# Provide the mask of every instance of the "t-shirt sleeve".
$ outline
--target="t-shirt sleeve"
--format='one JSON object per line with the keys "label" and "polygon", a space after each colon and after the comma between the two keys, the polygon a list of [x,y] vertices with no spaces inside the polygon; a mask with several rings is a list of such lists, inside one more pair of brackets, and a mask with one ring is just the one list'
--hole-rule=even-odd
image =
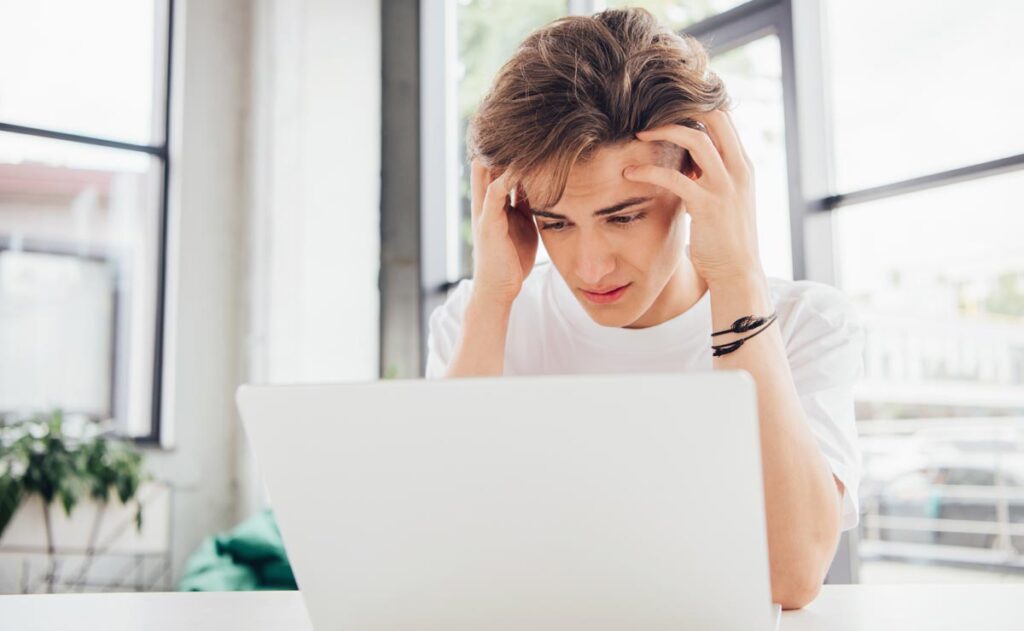
{"label": "t-shirt sleeve", "polygon": [[844,531],[856,527],[859,521],[859,506],[858,489],[861,477],[862,461],[857,439],[854,406],[854,387],[863,375],[864,328],[855,307],[843,292],[826,284],[807,282],[812,286],[797,303],[798,316],[792,319],[792,331],[786,344],[789,361],[796,388],[814,437],[833,473],[844,484],[840,529]]}
{"label": "t-shirt sleeve", "polygon": [[446,373],[459,337],[466,303],[470,294],[472,281],[464,278],[448,295],[444,303],[435,308],[431,313],[428,323],[427,358],[425,373],[425,378],[443,378]]}

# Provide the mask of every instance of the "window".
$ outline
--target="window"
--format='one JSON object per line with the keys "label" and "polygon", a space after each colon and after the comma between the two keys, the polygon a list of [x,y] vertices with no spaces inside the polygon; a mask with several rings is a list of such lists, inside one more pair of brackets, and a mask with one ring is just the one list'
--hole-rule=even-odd
{"label": "window", "polygon": [[[1024,279],[1024,254],[1017,235],[1024,234],[1024,221],[1018,202],[1024,186],[1024,171],[1008,173],[836,209],[838,283],[857,304],[865,326],[865,374],[855,395],[864,459],[863,509],[861,550],[864,581],[891,580],[893,559],[966,562],[995,572],[1021,555],[1011,534],[1024,531],[1024,509],[1012,500],[1021,493],[1015,481],[1024,462]],[[914,494],[897,495],[890,483],[920,466],[951,469],[949,479],[934,478]],[[951,479],[980,466],[988,473],[969,488],[950,492]],[[896,500],[918,512],[893,513]],[[936,502],[933,514],[919,514],[930,500]]]}
{"label": "window", "polygon": [[933,564],[960,564],[963,572],[1001,573],[1012,578],[1012,567],[1024,560],[1024,507],[1019,503],[1024,446],[1024,254],[1019,237],[1024,231],[1020,200],[1024,185],[1024,125],[1014,109],[1024,95],[1024,83],[1013,63],[1024,51],[1013,28],[1024,16],[1019,3],[993,2],[970,5],[916,1],[884,5],[874,2],[828,2],[829,58],[836,194],[832,197],[836,283],[856,302],[865,325],[865,374],[855,397],[864,461],[860,555],[862,582],[919,581],[919,562],[930,563],[929,573],[944,571]]}
{"label": "window", "polygon": [[778,35],[771,34],[715,56],[711,60],[711,68],[723,79],[736,106],[731,115],[745,149],[755,166],[755,192],[757,207],[759,248],[766,275],[793,279],[791,232],[787,175],[781,53]]}
{"label": "window", "polygon": [[141,439],[158,440],[166,199],[170,3],[166,0],[26,3],[0,0],[0,151],[0,414],[41,412],[56,408],[102,420],[111,419],[118,432]]}
{"label": "window", "polygon": [[[682,30],[706,19],[743,4],[747,0],[644,0],[640,1],[618,0],[610,0],[603,4],[609,8],[620,8],[634,6],[641,6],[649,11],[658,18],[660,22],[676,30]],[[605,7],[594,7],[598,10]]]}
{"label": "window", "polygon": [[905,0],[897,3],[875,0],[852,2],[833,0],[827,3],[830,69],[837,188],[841,191],[856,190],[1000,158],[1024,152],[1024,119],[1018,114],[1024,98],[1024,80],[1017,65],[1024,56],[1024,40],[1019,35],[1019,25],[1024,23],[1024,4],[1010,0],[998,0],[969,4],[947,0]]}

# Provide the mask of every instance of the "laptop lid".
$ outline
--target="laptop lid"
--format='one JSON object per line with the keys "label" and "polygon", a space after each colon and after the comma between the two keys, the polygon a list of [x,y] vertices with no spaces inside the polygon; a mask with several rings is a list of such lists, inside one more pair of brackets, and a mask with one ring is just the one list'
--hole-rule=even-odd
{"label": "laptop lid", "polygon": [[444,629],[448,631],[495,629],[709,629],[745,631],[775,628],[778,612],[771,604],[755,383],[746,371],[719,371],[693,374],[597,375],[387,381],[334,385],[242,386],[236,396],[259,470],[266,483],[296,577],[315,629]]}

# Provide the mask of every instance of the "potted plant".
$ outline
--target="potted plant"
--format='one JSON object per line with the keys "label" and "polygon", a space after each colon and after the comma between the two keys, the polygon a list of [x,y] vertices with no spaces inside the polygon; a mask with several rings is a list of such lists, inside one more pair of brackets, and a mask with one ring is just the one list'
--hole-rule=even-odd
{"label": "potted plant", "polygon": [[135,524],[139,530],[142,524],[142,509],[136,496],[139,486],[147,476],[143,470],[141,454],[131,444],[114,438],[105,433],[100,423],[83,418],[66,419],[62,411],[56,410],[50,414],[17,419],[7,419],[0,423],[0,537],[24,499],[34,494],[42,500],[48,562],[46,579],[48,591],[52,592],[55,582],[55,543],[52,532],[51,505],[58,500],[69,517],[80,499],[89,496],[99,504],[90,533],[85,562],[79,573],[79,580],[83,577],[95,552],[96,537],[104,510],[113,490],[122,503],[136,502]]}

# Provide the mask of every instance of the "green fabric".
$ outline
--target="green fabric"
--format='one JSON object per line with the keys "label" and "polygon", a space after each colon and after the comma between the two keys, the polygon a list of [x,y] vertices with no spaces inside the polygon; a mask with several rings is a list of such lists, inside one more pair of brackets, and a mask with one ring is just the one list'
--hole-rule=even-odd
{"label": "green fabric", "polygon": [[290,564],[285,560],[283,561],[272,561],[265,564],[261,567],[260,574],[260,578],[263,584],[278,586],[289,586],[296,589],[295,580]]}
{"label": "green fabric", "polygon": [[179,591],[248,591],[266,589],[298,589],[286,554],[283,542],[271,511],[265,510],[244,521],[229,532],[219,533],[204,540],[200,546],[189,559],[178,587]]}

